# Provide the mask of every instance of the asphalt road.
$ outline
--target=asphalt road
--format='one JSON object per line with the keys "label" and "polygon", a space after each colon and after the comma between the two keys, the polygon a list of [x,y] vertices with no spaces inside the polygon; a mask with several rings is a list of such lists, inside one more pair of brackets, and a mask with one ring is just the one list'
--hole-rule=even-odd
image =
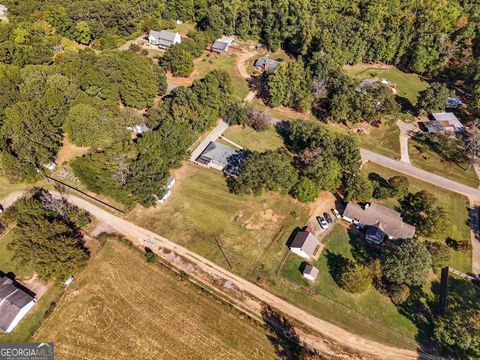
{"label": "asphalt road", "polygon": [[480,190],[457,182],[429,172],[416,167],[408,163],[396,160],[365,149],[360,149],[361,155],[363,161],[369,161],[419,179],[432,184],[443,188],[463,195],[473,200],[480,200]]}

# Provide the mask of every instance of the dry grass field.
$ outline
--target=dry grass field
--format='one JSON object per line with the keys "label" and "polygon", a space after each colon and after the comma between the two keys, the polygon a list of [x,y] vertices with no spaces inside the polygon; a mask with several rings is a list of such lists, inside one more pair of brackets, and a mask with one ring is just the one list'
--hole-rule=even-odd
{"label": "dry grass field", "polygon": [[260,324],[246,318],[211,295],[205,294],[191,284],[157,265],[147,264],[140,253],[115,240],[109,240],[97,256],[81,274],[77,277],[51,315],[34,337],[39,341],[54,341],[56,357],[62,359],[271,359],[276,357],[274,347],[267,338],[268,333]]}

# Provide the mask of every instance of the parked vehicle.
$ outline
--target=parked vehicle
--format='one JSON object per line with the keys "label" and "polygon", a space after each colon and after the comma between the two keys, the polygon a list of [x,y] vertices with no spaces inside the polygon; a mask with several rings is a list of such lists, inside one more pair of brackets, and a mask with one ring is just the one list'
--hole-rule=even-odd
{"label": "parked vehicle", "polygon": [[336,209],[331,209],[332,212],[337,219],[341,219],[341,216],[338,210]]}
{"label": "parked vehicle", "polygon": [[317,216],[316,218],[321,228],[324,230],[328,229],[329,225],[328,224],[326,220],[325,222],[325,219],[320,216]]}
{"label": "parked vehicle", "polygon": [[334,221],[333,220],[329,213],[326,212],[322,215],[324,215],[324,217],[328,223],[329,224],[333,224]]}

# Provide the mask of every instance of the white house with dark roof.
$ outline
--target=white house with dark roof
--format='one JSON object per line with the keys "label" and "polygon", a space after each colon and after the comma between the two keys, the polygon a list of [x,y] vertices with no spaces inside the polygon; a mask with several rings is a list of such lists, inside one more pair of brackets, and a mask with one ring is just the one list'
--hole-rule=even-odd
{"label": "white house with dark roof", "polygon": [[386,236],[390,239],[408,239],[413,238],[415,231],[415,227],[404,222],[400,213],[393,209],[385,207],[377,203],[367,204],[363,207],[351,200],[347,205],[343,214],[343,219],[349,222],[363,225],[368,227],[365,236],[368,241],[378,244],[382,242]]}
{"label": "white house with dark roof", "polygon": [[319,241],[312,232],[304,231],[299,231],[290,245],[290,251],[300,256],[305,259],[309,259],[314,257],[316,251],[319,246]]}
{"label": "white house with dark roof", "polygon": [[150,44],[158,46],[160,48],[165,49],[173,45],[181,42],[181,35],[177,32],[173,32],[166,30],[157,31],[151,30],[149,33],[148,40]]}
{"label": "white house with dark roof", "polygon": [[1,329],[8,333],[12,331],[35,304],[35,298],[26,292],[13,280],[5,276],[0,276],[0,329]]}

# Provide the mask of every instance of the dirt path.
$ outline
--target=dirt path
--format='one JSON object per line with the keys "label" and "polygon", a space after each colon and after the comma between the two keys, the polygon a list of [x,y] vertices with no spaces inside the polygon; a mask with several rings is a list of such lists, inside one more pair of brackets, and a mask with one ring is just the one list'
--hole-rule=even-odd
{"label": "dirt path", "polygon": [[243,78],[247,80],[251,78],[250,74],[248,73],[247,68],[246,62],[251,58],[256,55],[258,55],[258,51],[247,51],[242,53],[236,59],[237,70]]}
{"label": "dirt path", "polygon": [[[284,314],[343,346],[383,359],[416,359],[418,354],[414,351],[390,347],[361,337],[316,317],[302,310],[256,285],[228,271],[207,259],[169,240],[110,213],[85,200],[72,195],[66,195],[68,201],[89,212],[100,221],[108,224],[111,228],[129,238],[133,243],[142,248],[147,246],[153,249],[160,255],[164,257],[166,252],[173,252],[182,257],[196,268],[223,282],[228,280],[237,288]],[[190,275],[194,276],[198,271],[193,271]],[[257,312],[261,309],[250,309]]]}

